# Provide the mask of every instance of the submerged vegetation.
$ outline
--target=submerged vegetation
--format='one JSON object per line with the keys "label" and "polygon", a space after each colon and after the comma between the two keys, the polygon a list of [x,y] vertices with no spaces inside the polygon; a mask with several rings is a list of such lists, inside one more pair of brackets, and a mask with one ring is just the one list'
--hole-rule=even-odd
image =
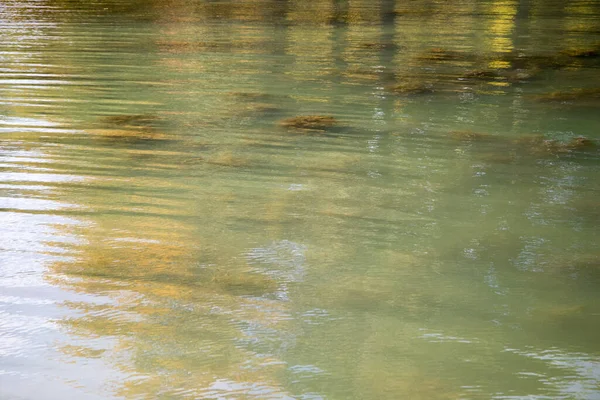
{"label": "submerged vegetation", "polygon": [[93,126],[100,126],[100,128],[87,129],[87,133],[95,137],[117,141],[129,142],[142,141],[161,141],[173,139],[168,135],[159,129],[159,123],[164,122],[158,115],[146,114],[126,114],[122,115],[110,115],[98,118]]}
{"label": "submerged vegetation", "polygon": [[321,131],[321,132],[329,130],[335,127],[339,124],[336,118],[331,116],[313,115],[306,115],[302,116],[299,116],[287,118],[279,121],[279,126],[301,132]]}
{"label": "submerged vegetation", "polygon": [[582,137],[577,137],[573,138],[568,141],[562,141],[553,139],[549,139],[542,135],[531,135],[527,136],[524,136],[513,141],[513,142],[519,149],[523,148],[528,152],[532,154],[545,155],[543,154],[554,155],[558,155],[562,153],[569,153],[575,151],[581,151],[592,150],[596,148],[596,143],[588,138]]}
{"label": "submerged vegetation", "polygon": [[402,83],[387,87],[391,93],[397,94],[408,95],[412,95],[429,94],[434,93],[433,85],[430,83]]}
{"label": "submerged vegetation", "polygon": [[122,126],[143,127],[147,128],[153,126],[157,122],[161,120],[157,115],[149,114],[127,114],[125,115],[110,115],[103,117],[99,119],[100,123],[108,124],[118,126]]}
{"label": "submerged vegetation", "polygon": [[576,88],[578,89],[573,89],[561,91],[556,91],[541,95],[534,96],[535,100],[543,102],[552,102],[564,104],[571,104],[583,106],[594,106],[592,107],[600,106],[600,88]]}

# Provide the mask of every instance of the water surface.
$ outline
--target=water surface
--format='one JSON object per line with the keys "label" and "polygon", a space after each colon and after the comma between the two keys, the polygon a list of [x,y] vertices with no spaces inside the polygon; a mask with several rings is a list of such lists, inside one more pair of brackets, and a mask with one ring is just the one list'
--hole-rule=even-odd
{"label": "water surface", "polygon": [[[3,1],[0,11],[0,397],[14,399],[206,398],[278,399],[600,399],[600,270],[597,223],[599,214],[600,5],[594,1],[415,1],[408,3],[388,1],[74,1]],[[299,116],[323,116],[332,126],[301,130],[288,119]]]}

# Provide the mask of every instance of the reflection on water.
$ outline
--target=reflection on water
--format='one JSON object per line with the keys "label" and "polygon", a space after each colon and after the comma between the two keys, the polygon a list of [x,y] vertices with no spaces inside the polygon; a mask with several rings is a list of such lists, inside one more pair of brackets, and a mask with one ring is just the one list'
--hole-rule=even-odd
{"label": "reflection on water", "polygon": [[104,0],[100,2],[41,0],[0,4],[0,308],[0,398],[138,398],[463,399],[600,398],[599,297],[600,271],[597,244],[599,142],[597,109],[600,104],[600,8],[597,2],[505,1],[313,1],[173,2]]}

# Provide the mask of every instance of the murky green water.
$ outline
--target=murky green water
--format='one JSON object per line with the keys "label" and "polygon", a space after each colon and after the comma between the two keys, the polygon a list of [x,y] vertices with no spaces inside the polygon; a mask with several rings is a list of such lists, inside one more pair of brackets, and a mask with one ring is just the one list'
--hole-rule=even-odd
{"label": "murky green water", "polygon": [[600,213],[600,4],[596,1],[326,1],[28,1],[0,1],[0,399],[220,399],[600,399],[600,256],[597,224]]}

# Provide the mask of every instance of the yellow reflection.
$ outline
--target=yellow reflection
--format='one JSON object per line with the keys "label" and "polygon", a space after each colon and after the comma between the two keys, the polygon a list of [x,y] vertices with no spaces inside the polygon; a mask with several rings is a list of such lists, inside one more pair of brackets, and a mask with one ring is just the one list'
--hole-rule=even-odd
{"label": "yellow reflection", "polygon": [[498,53],[506,53],[514,50],[512,35],[515,28],[515,19],[517,12],[518,2],[501,0],[486,3],[485,12],[491,14],[490,20],[487,29],[489,33],[489,37],[486,36],[486,50]]}
{"label": "yellow reflection", "polygon": [[347,22],[350,24],[357,24],[379,22],[380,18],[380,1],[356,0],[348,0],[348,13]]}
{"label": "yellow reflection", "polygon": [[[53,282],[86,293],[112,297],[110,304],[66,303],[65,307],[83,314],[60,322],[81,338],[110,337],[117,339],[118,347],[131,356],[131,362],[121,357],[118,363],[123,371],[134,376],[142,375],[147,378],[127,380],[118,392],[127,397],[142,395],[154,397],[164,392],[171,393],[181,390],[199,395],[214,383],[215,377],[276,387],[273,376],[278,364],[263,367],[264,360],[238,343],[243,343],[248,334],[242,328],[249,323],[257,329],[282,329],[278,316],[283,311],[278,303],[272,301],[267,310],[261,296],[277,291],[278,285],[275,280],[250,268],[233,248],[227,254],[227,246],[218,245],[218,238],[196,236],[187,223],[165,218],[125,216],[118,218],[96,218],[90,226],[79,232],[86,242],[73,248],[74,259],[54,264],[53,269],[58,278]],[[81,346],[62,346],[64,354],[79,357],[101,357],[103,352]],[[62,276],[70,277],[68,281],[60,280]],[[215,253],[212,248],[218,246]]]}
{"label": "yellow reflection", "polygon": [[594,50],[598,55],[599,46],[598,42],[589,44],[585,42],[589,37],[593,37],[598,31],[598,5],[591,1],[589,2],[566,2],[563,23],[563,28],[564,36],[560,42],[567,55],[576,55],[583,52]]}
{"label": "yellow reflection", "polygon": [[[317,29],[304,25],[291,26],[288,31],[288,41],[286,50],[287,54],[294,56],[294,61],[287,68],[286,74],[292,79],[298,81],[313,81],[318,82],[326,88],[331,86],[331,75],[337,72],[334,62],[333,53],[333,27],[329,26],[324,26]],[[329,94],[323,97],[311,95],[311,101],[317,100],[326,101],[330,100]]]}
{"label": "yellow reflection", "polygon": [[289,2],[289,9],[287,16],[288,21],[298,24],[310,23],[311,24],[327,24],[334,20],[335,12],[335,4],[334,0],[315,0],[310,2],[300,1],[295,1]]}

